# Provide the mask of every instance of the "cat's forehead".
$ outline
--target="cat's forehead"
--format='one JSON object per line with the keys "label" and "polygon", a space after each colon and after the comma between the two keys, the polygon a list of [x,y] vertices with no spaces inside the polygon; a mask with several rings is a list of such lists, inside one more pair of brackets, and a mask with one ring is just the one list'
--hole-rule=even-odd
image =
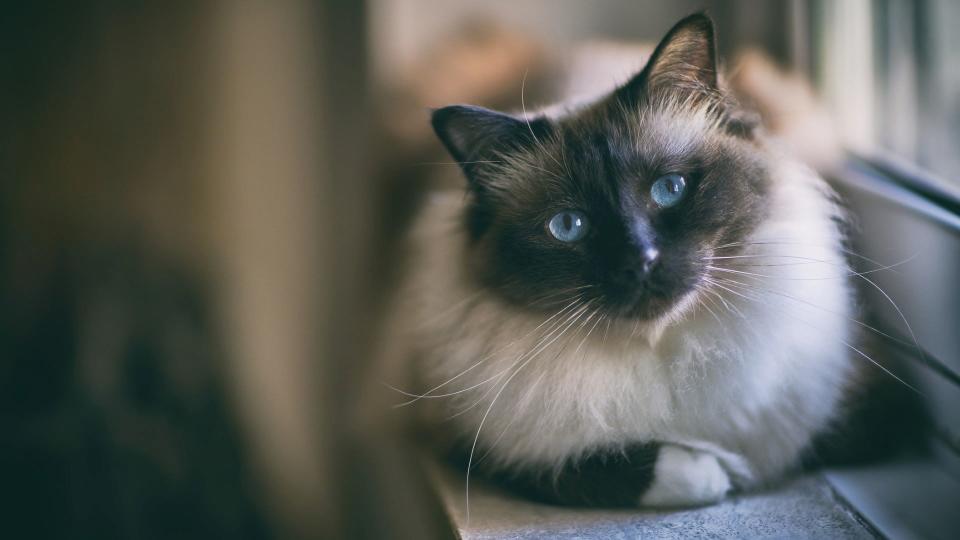
{"label": "cat's forehead", "polygon": [[707,106],[672,102],[646,103],[638,107],[629,107],[616,100],[606,100],[567,118],[559,118],[559,127],[564,136],[595,144],[602,143],[620,152],[631,152],[634,158],[642,160],[655,166],[662,162],[668,163],[695,156],[699,152],[711,149],[718,138],[723,137],[716,114]]}
{"label": "cat's forehead", "polygon": [[551,134],[507,160],[513,171],[544,179],[540,186],[548,190],[579,188],[587,181],[596,186],[619,181],[622,174],[645,176],[683,170],[697,164],[715,159],[724,136],[711,112],[705,108],[665,106],[649,106],[629,110],[618,103],[602,102],[593,107],[582,109],[567,116],[551,119]]}
{"label": "cat's forehead", "polygon": [[488,171],[487,186],[507,195],[504,202],[536,207],[546,201],[582,202],[604,200],[616,205],[624,183],[635,181],[640,185],[668,173],[686,173],[723,160],[725,141],[730,138],[721,127],[714,110],[704,105],[673,102],[646,103],[630,107],[612,99],[606,99],[561,115],[551,115],[548,131],[535,138],[531,144],[500,155],[497,164]]}

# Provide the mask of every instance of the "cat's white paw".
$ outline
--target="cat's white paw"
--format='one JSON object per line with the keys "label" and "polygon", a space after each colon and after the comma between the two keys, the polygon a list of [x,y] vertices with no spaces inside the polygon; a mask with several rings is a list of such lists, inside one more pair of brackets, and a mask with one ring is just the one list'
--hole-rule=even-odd
{"label": "cat's white paw", "polygon": [[732,486],[729,476],[720,464],[717,458],[711,454],[697,450],[666,444],[660,448],[654,470],[654,480],[640,500],[640,505],[647,507],[681,507],[705,505],[720,501],[730,490]]}

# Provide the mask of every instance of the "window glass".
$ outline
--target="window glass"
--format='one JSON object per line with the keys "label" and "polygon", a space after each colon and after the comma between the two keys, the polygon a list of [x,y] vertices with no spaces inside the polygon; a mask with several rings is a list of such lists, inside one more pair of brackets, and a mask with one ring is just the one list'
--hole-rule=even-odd
{"label": "window glass", "polygon": [[952,0],[846,0],[842,2],[813,1],[813,44],[817,53],[814,76],[845,144],[853,150],[870,155],[898,159],[923,168],[955,184],[960,185],[960,37],[955,28],[960,19],[960,3]]}
{"label": "window glass", "polygon": [[954,0],[927,0],[918,4],[914,39],[918,50],[917,89],[920,111],[915,150],[917,163],[960,185],[960,56],[960,36],[955,28],[960,19],[960,4]]}

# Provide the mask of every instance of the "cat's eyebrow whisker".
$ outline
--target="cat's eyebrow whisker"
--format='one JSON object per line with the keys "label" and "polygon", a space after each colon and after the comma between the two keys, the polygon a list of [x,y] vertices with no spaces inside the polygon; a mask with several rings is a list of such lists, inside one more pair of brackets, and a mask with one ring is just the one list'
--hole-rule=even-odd
{"label": "cat's eyebrow whisker", "polygon": [[563,164],[562,166],[564,171],[568,176],[572,177],[573,175],[568,163],[567,159],[566,150],[566,146],[562,132],[558,141],[560,150],[560,154]]}
{"label": "cat's eyebrow whisker", "polygon": [[457,161],[435,162],[419,162],[411,164],[413,166],[423,166],[446,165],[453,165],[458,166],[470,164],[499,164],[504,162],[500,160],[474,160],[472,161]]}
{"label": "cat's eyebrow whisker", "polygon": [[549,153],[534,132],[525,106],[525,83],[530,70],[526,68],[521,83],[521,106],[524,120],[533,139],[543,152],[555,162],[559,167],[563,168],[563,166],[553,155]]}
{"label": "cat's eyebrow whisker", "polygon": [[562,176],[556,173],[549,170],[543,168],[531,162],[531,160],[523,158],[520,159],[514,158],[518,161],[522,162],[523,166],[537,170],[557,180],[563,180]]}

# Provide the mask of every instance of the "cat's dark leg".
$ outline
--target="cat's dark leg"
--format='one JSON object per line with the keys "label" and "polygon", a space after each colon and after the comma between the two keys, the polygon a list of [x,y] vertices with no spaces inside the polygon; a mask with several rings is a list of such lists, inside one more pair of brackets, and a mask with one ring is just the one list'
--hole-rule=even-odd
{"label": "cat's dark leg", "polygon": [[[851,380],[841,408],[842,414],[816,437],[806,455],[804,464],[809,467],[858,464],[892,458],[898,454],[923,451],[928,440],[930,417],[922,395],[906,385],[910,382],[907,362],[916,360],[896,356],[889,345],[872,336],[860,345],[872,359],[884,367],[888,372],[867,364],[861,364],[855,377]],[[898,379],[889,373],[897,374]]]}
{"label": "cat's dark leg", "polygon": [[670,444],[645,443],[630,445],[624,449],[595,451],[574,462],[567,463],[557,475],[551,471],[525,470],[491,474],[492,479],[527,497],[549,503],[574,506],[617,507],[670,507],[702,505],[720,501],[732,487],[727,474],[713,455],[707,453]]}
{"label": "cat's dark leg", "polygon": [[496,481],[529,498],[549,503],[574,506],[619,507],[636,507],[640,498],[653,482],[654,471],[660,445],[655,443],[631,445],[622,450],[613,451],[607,450],[594,452],[574,462],[568,462],[557,475],[552,471],[526,469],[492,475]]}

